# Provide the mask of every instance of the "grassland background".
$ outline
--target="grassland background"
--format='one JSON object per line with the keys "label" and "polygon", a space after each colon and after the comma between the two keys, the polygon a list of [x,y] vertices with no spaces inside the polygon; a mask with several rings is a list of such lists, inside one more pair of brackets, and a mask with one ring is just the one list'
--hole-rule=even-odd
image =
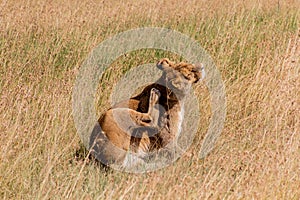
{"label": "grassland background", "polygon": [[[63,198],[78,199],[166,199],[300,199],[300,193],[300,82],[300,65],[299,1],[236,1],[232,0],[220,1],[181,1],[177,0],[163,1],[58,1],[9,1],[1,0],[0,5],[0,179],[0,199],[59,199]],[[226,86],[227,98],[227,116],[224,129],[213,152],[202,161],[197,156],[210,119],[209,93],[203,85],[197,89],[201,104],[202,124],[192,146],[186,155],[167,168],[147,174],[128,174],[110,170],[104,171],[93,161],[86,158],[87,154],[76,131],[72,117],[72,89],[80,66],[90,51],[106,38],[122,31],[143,26],[167,27],[182,32],[197,40],[212,57],[219,69]],[[105,88],[100,87],[100,92],[106,92],[102,99],[98,99],[99,112],[108,106],[107,101],[110,89],[119,76],[132,66],[153,62],[166,54],[153,51],[144,51],[124,56],[117,60],[102,81]]]}

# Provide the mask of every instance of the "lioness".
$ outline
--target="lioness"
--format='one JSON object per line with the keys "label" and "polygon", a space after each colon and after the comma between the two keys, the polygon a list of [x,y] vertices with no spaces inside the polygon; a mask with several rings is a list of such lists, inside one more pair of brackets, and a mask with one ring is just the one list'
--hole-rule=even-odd
{"label": "lioness", "polygon": [[188,94],[193,83],[195,83],[204,78],[204,69],[202,64],[192,64],[181,62],[176,64],[168,59],[164,58],[157,63],[157,67],[163,71],[162,76],[154,83],[145,87],[140,94],[126,101],[121,102],[114,106],[102,115],[98,121],[99,123],[95,127],[90,140],[90,148],[94,149],[93,153],[96,157],[106,164],[115,163],[122,163],[126,166],[126,152],[130,151],[142,156],[148,152],[158,150],[165,147],[177,138],[180,133],[184,114],[183,106],[185,97]]}

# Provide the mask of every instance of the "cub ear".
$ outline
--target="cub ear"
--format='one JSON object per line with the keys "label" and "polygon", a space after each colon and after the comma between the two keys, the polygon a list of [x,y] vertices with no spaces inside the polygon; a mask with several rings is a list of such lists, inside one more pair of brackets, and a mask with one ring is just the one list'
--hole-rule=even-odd
{"label": "cub ear", "polygon": [[165,58],[161,59],[159,62],[158,60],[157,67],[158,68],[161,70],[165,71],[171,68],[172,65],[174,65],[173,61],[172,63],[168,58]]}

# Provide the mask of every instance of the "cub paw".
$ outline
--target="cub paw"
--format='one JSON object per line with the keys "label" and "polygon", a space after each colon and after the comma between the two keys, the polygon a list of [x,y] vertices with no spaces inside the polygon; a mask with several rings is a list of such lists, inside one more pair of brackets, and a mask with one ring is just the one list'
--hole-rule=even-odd
{"label": "cub paw", "polygon": [[157,88],[152,88],[150,92],[150,97],[149,101],[150,99],[150,104],[156,104],[158,101],[161,94],[160,94],[159,90],[155,89]]}

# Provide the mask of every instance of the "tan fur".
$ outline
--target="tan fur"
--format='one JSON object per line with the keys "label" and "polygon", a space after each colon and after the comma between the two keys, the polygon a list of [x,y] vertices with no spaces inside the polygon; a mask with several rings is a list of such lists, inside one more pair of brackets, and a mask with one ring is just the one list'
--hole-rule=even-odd
{"label": "tan fur", "polygon": [[[130,108],[114,108],[109,110],[100,117],[99,123],[103,131],[107,137],[112,143],[118,147],[128,151],[129,149],[135,152],[139,149],[145,152],[149,150],[150,141],[149,140],[148,134],[151,128],[153,128],[153,130],[158,129],[158,125],[154,123],[158,121],[158,112],[155,108],[155,104],[157,103],[160,94],[157,90],[153,88],[150,92],[148,111],[147,113],[138,112]],[[135,136],[132,129],[136,129],[141,130],[135,134],[140,134]],[[134,143],[132,140],[136,138],[139,144]],[[142,128],[145,127],[145,130]]]}
{"label": "tan fur", "polygon": [[[180,63],[176,64],[165,58],[157,62],[157,67],[163,71],[163,75],[154,83],[145,87],[143,91],[138,95],[129,99],[129,101],[120,102],[101,116],[98,121],[102,130],[101,134],[105,136],[102,142],[97,141],[98,133],[92,135],[90,144],[96,145],[98,148],[94,148],[96,156],[105,157],[110,157],[112,162],[124,159],[127,150],[137,153],[145,153],[163,148],[180,134],[181,123],[183,119],[183,107],[185,96],[187,95],[192,84],[198,81],[201,77],[202,65],[196,65],[185,63]],[[116,151],[113,147],[117,147],[121,150]],[[108,140],[112,143],[107,145]],[[97,152],[102,150],[106,153]]]}

